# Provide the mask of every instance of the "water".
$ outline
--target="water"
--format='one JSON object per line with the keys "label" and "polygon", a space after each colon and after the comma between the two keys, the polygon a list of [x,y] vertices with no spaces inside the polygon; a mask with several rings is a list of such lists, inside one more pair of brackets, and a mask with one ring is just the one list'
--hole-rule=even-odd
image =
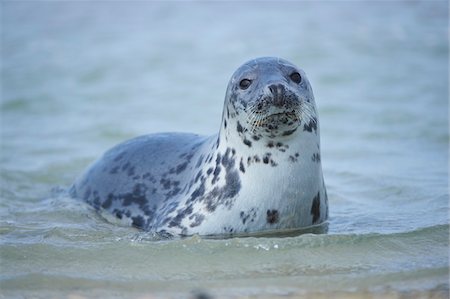
{"label": "water", "polygon": [[[412,2],[234,2],[194,3],[172,2],[18,2],[1,2],[2,44],[0,255],[1,259],[0,294],[4,297],[179,297],[183,298],[208,294],[217,297],[324,297],[425,296],[449,297],[448,155],[448,4],[444,1]],[[169,241],[155,241],[143,232],[106,221],[87,205],[67,197],[64,191],[90,162],[111,146],[134,136],[160,131],[182,131],[212,134],[218,130],[226,84],[233,71],[248,58],[269,55],[284,57],[305,69],[313,86],[321,119],[322,161],[330,202],[329,234],[309,234],[287,237],[259,237],[213,240],[196,237]]]}

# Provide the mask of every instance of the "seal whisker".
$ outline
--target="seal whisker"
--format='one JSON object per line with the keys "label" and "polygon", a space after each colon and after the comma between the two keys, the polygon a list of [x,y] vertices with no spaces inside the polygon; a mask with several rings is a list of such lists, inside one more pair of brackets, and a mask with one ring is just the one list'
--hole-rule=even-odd
{"label": "seal whisker", "polygon": [[315,116],[316,114],[316,112],[313,104],[306,102],[302,102],[302,103],[299,110],[299,117],[300,119],[304,119],[306,121],[311,121],[315,123],[317,122],[317,120]]}
{"label": "seal whisker", "polygon": [[263,118],[264,117],[255,113],[254,113],[249,116],[248,122],[250,125],[250,130],[251,132],[255,132],[257,127],[259,127],[261,124]]}

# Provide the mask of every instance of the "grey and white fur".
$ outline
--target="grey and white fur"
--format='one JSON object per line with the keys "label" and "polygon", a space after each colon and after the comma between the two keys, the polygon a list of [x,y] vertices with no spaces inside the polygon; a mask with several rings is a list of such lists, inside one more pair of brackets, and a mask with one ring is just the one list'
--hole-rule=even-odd
{"label": "grey and white fur", "polygon": [[174,235],[215,235],[240,234],[304,228],[325,222],[328,216],[328,200],[322,172],[320,150],[319,121],[312,89],[304,71],[282,58],[265,57],[248,61],[236,70],[229,82],[226,93],[221,126],[218,134],[206,137],[193,134],[177,133],[154,134],[138,137],[115,146],[90,166],[71,188],[71,196],[83,199],[99,210],[106,210],[121,219],[129,219],[133,226],[152,232]]}

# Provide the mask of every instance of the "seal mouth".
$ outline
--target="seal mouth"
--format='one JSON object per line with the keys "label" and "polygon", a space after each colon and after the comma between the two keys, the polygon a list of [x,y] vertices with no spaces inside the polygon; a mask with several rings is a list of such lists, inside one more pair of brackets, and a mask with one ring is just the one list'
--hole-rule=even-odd
{"label": "seal mouth", "polygon": [[252,128],[256,128],[261,127],[268,125],[275,125],[279,124],[292,125],[295,123],[299,122],[300,118],[297,111],[293,110],[288,112],[275,113],[265,116],[256,117],[249,122]]}
{"label": "seal mouth", "polygon": [[250,111],[247,117],[248,126],[250,131],[254,133],[258,133],[268,134],[271,136],[275,136],[282,133],[284,131],[294,131],[299,127],[302,122],[307,123],[317,121],[315,109],[314,105],[307,101],[303,101],[296,107],[291,107],[290,109],[282,111],[278,110],[273,113],[262,113],[259,111]]}

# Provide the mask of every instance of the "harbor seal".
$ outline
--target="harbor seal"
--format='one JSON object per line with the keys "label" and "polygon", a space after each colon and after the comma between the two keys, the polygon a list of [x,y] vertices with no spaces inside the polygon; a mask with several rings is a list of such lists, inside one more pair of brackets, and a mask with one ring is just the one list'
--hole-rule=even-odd
{"label": "harbor seal", "polygon": [[323,223],[328,218],[328,200],[322,172],[320,149],[319,121],[312,89],[304,71],[282,58],[264,57],[248,61],[237,69],[230,79],[226,93],[221,125],[219,133],[208,137],[184,133],[165,133],[142,136],[117,145],[92,164],[82,176],[76,180],[71,189],[72,196],[84,200],[99,210],[106,210],[121,219],[128,219],[132,225],[150,232],[173,235],[229,235],[297,229]]}

